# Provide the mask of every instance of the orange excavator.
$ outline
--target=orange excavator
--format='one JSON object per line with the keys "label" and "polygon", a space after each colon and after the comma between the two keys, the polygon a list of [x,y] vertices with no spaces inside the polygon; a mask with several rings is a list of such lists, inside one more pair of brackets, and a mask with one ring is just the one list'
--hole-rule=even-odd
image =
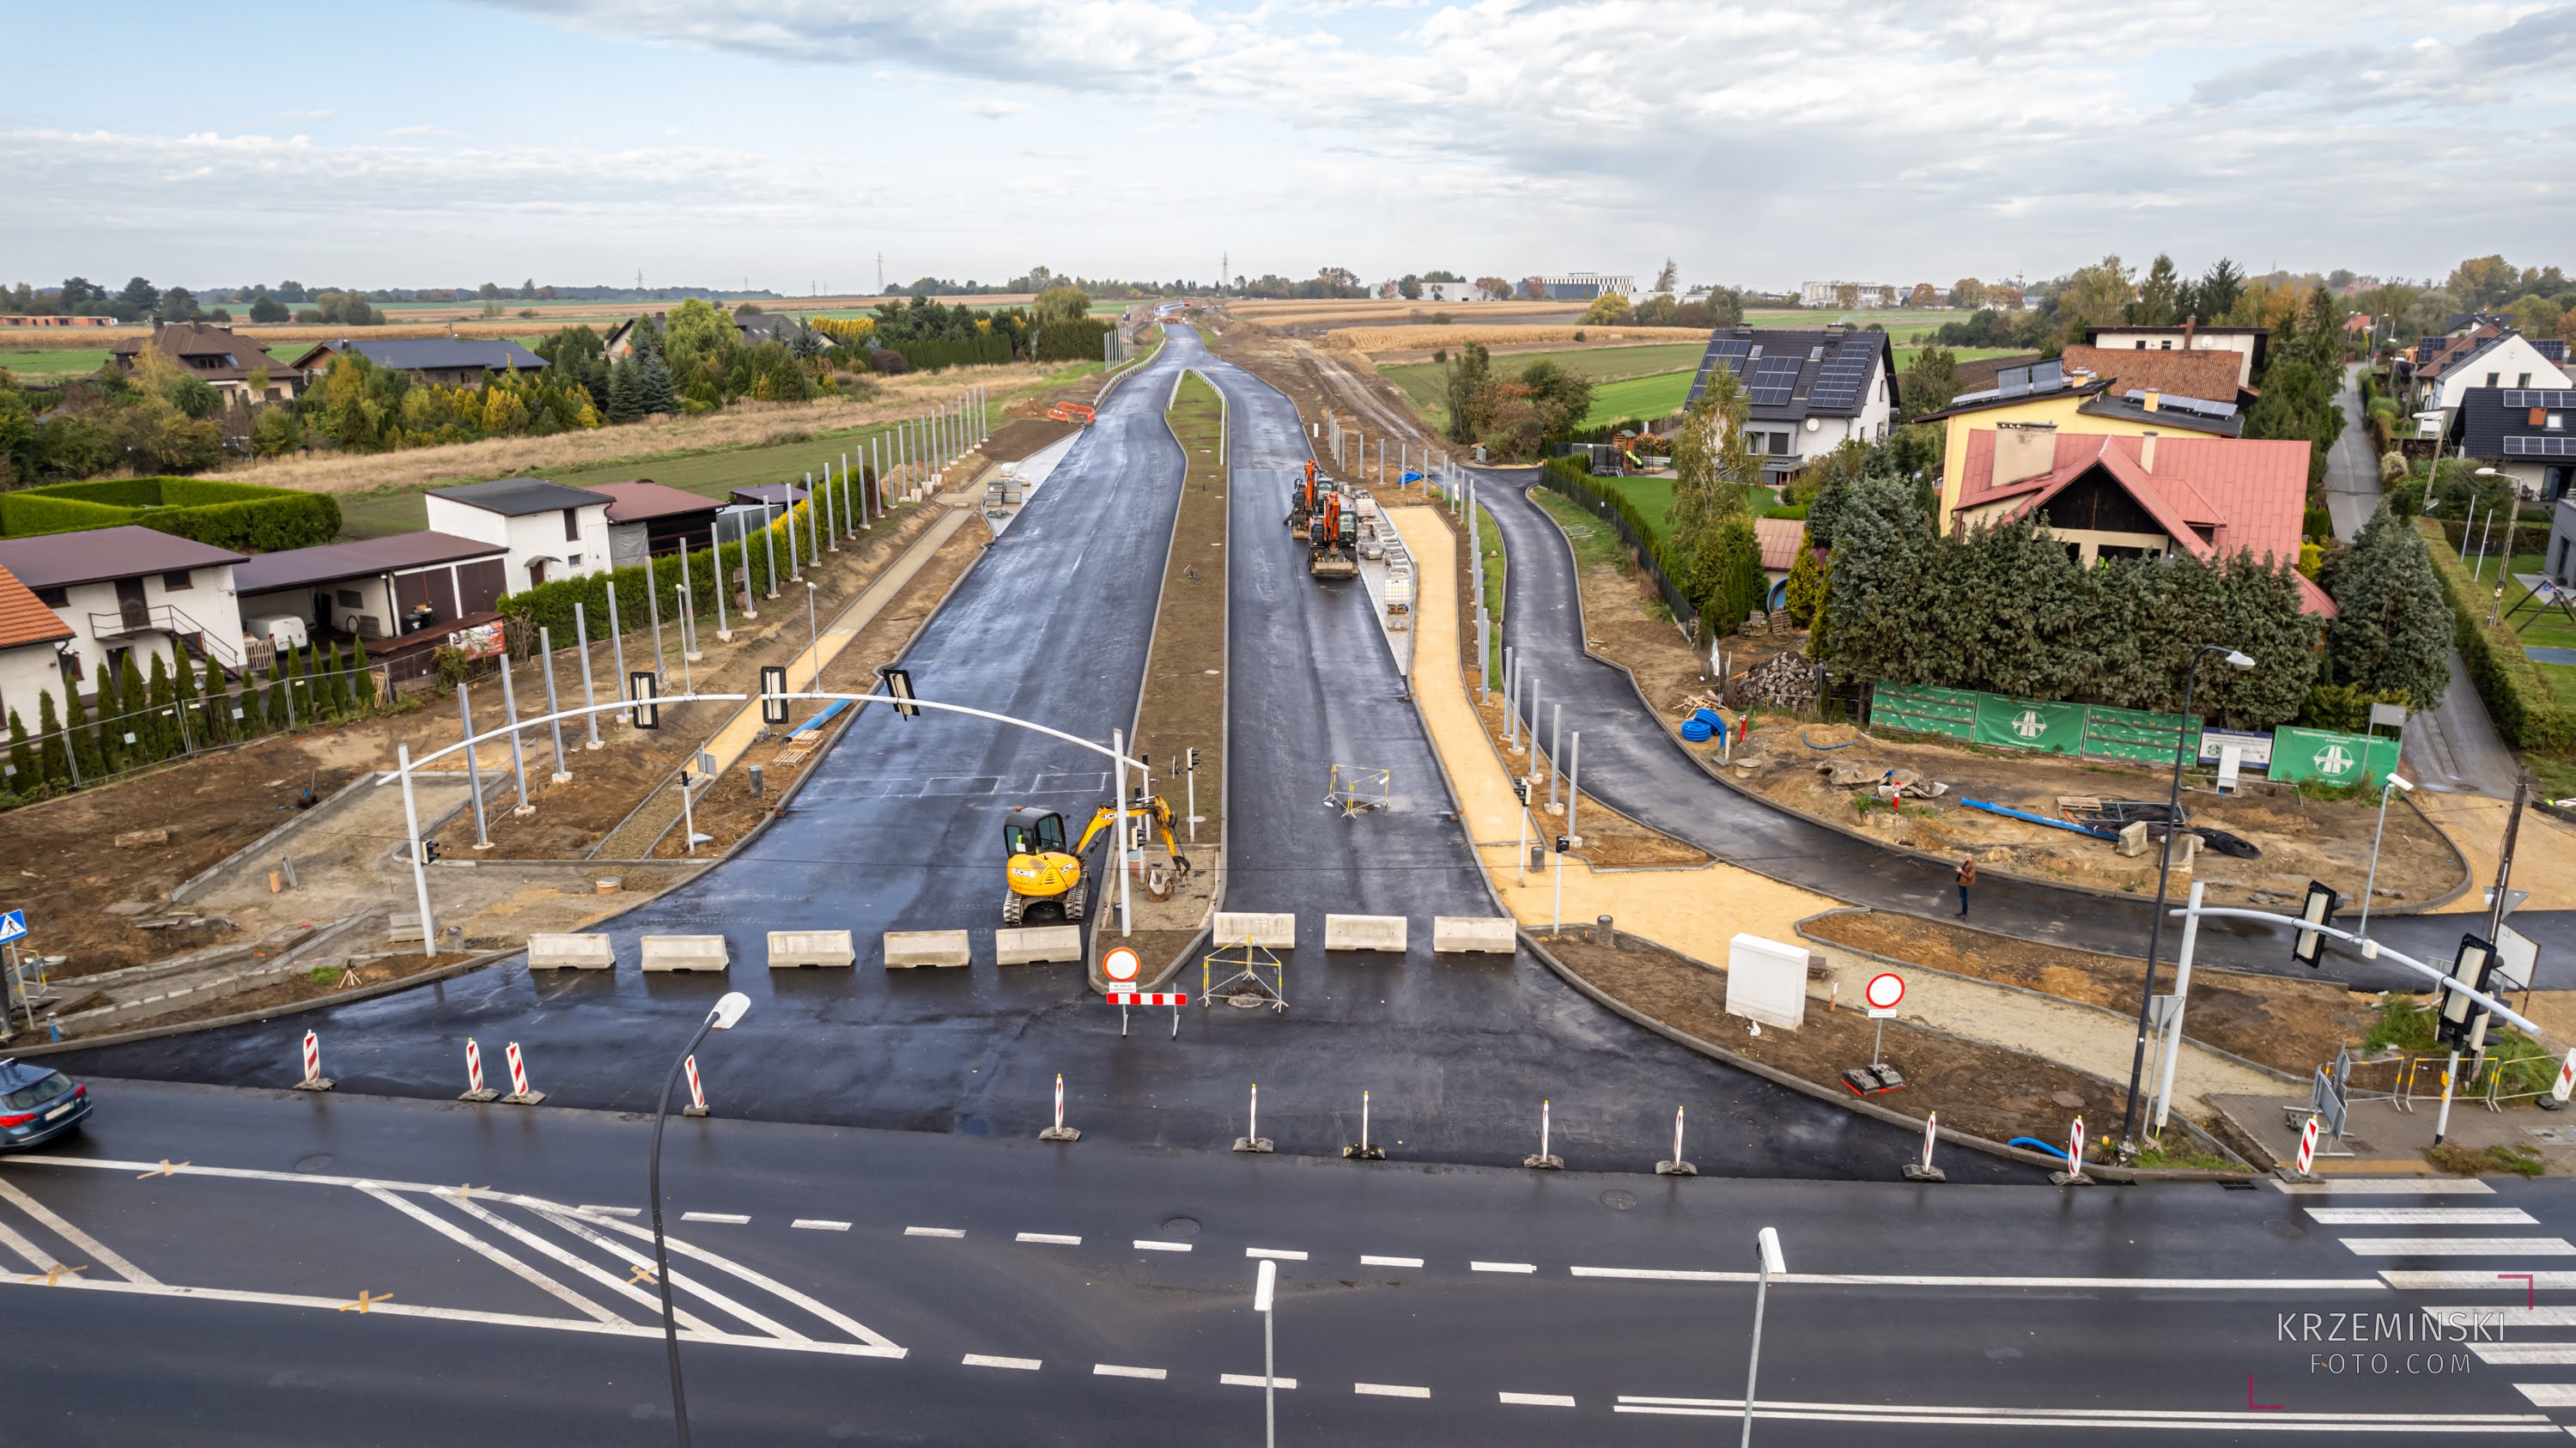
{"label": "orange excavator", "polygon": [[1309,520],[1310,575],[1320,578],[1351,578],[1359,573],[1354,548],[1356,536],[1356,515],[1343,493],[1335,491],[1323,494],[1317,509]]}
{"label": "orange excavator", "polygon": [[[1290,506],[1285,522],[1291,530],[1302,533],[1308,530],[1310,520],[1316,509],[1319,486],[1318,468],[1314,460],[1309,457],[1304,466],[1304,478],[1302,484],[1292,484]],[[1323,479],[1320,485],[1327,492],[1330,488],[1329,479]]]}

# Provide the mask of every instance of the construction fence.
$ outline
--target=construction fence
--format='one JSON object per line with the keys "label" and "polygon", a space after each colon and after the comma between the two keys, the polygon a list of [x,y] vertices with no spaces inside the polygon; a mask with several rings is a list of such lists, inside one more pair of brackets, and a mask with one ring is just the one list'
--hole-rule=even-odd
{"label": "construction fence", "polygon": [[[2207,722],[2203,717],[2141,711],[2096,704],[2019,699],[1979,691],[1883,684],[1874,687],[1868,716],[1872,726],[1935,735],[1987,746],[2149,764],[2170,763],[2185,736],[2197,743]],[[2286,726],[2268,733],[2230,734],[2230,739],[2269,740],[2269,762],[2250,764],[2278,782],[2318,781],[2331,785],[2378,785],[2397,764],[2398,740]]]}

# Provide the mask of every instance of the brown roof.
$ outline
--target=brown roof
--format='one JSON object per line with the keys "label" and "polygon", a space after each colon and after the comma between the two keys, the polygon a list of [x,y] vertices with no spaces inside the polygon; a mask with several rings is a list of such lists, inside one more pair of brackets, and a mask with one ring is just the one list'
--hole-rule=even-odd
{"label": "brown roof", "polygon": [[1754,519],[1763,570],[1767,572],[1787,571],[1794,568],[1799,548],[1805,537],[1806,524],[1801,520],[1770,518]]}
{"label": "brown roof", "polygon": [[[274,380],[292,381],[302,370],[273,357],[254,339],[236,336],[230,327],[219,323],[180,322],[157,326],[149,335],[119,338],[111,347],[112,354],[128,361],[148,345],[187,363],[192,374],[215,380],[242,380],[253,370],[266,370]],[[211,366],[199,365],[190,359],[216,359]]]}
{"label": "brown roof", "polygon": [[30,588],[48,588],[243,562],[248,556],[140,526],[124,525],[108,528],[0,539],[0,565]]}
{"label": "brown roof", "polygon": [[504,556],[508,550],[505,546],[425,529],[391,536],[261,554],[235,566],[235,589],[243,595],[344,579],[390,574],[477,558]]}
{"label": "brown roof", "polygon": [[2162,350],[2112,349],[2079,344],[2066,346],[2062,359],[2069,373],[2082,372],[2114,379],[2117,390],[2138,389],[2233,404],[2236,400],[2243,354],[2227,349]]}
{"label": "brown roof", "polygon": [[24,584],[5,567],[0,567],[0,649],[50,642],[75,636],[74,632]]}
{"label": "brown roof", "polygon": [[687,492],[646,479],[630,482],[594,485],[590,490],[608,495],[613,499],[605,515],[611,522],[628,523],[691,513],[714,513],[727,506],[727,501]]}

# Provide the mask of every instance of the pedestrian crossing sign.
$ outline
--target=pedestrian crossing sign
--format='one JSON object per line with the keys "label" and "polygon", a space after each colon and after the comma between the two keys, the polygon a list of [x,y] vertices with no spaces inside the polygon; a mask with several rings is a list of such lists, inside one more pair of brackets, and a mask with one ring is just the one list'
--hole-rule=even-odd
{"label": "pedestrian crossing sign", "polygon": [[13,910],[0,915],[0,943],[11,942],[26,936],[27,932],[23,910]]}

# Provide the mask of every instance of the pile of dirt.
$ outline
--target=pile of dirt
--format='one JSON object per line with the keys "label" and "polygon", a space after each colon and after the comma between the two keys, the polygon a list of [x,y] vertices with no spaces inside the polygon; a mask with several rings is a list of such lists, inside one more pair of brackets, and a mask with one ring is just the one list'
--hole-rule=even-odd
{"label": "pile of dirt", "polygon": [[[2135,1013],[2144,979],[2144,961],[2134,957],[2115,957],[2006,937],[1948,922],[1880,912],[1825,914],[1801,928],[1812,938],[1945,972],[2000,983],[2129,1014]],[[2299,1075],[2332,1061],[2340,1046],[2359,1043],[2375,1020],[2374,997],[2350,992],[2334,981],[2269,976],[2195,967],[2184,1023],[2187,1037],[2257,1064]],[[2168,938],[2158,973],[2158,989],[2170,991],[2175,970]]]}
{"label": "pile of dirt", "polygon": [[[1875,1023],[1860,1010],[1832,1010],[1811,1000],[1802,1027],[1795,1030],[1765,1027],[1755,1036],[1747,1020],[1724,1013],[1726,971],[1624,936],[1616,946],[1602,946],[1573,933],[1547,940],[1549,952],[1603,994],[1687,1034],[1833,1090],[1847,1092],[1840,1072],[1870,1063]],[[2097,1124],[2114,1121],[2123,1103],[2118,1087],[2043,1059],[1918,1028],[1899,1018],[1887,1021],[1881,1060],[1899,1068],[1907,1088],[1870,1098],[1915,1118],[1937,1110],[1945,1127],[2000,1141],[2023,1135],[2061,1142],[2078,1114]]]}
{"label": "pile of dirt", "polygon": [[1077,430],[1077,425],[1038,417],[1013,417],[974,451],[995,463],[1018,461],[1039,452]]}
{"label": "pile of dirt", "polygon": [[[255,1011],[274,1013],[282,1008],[355,989],[407,979],[461,963],[479,951],[425,956],[414,953],[384,955],[350,967],[320,967],[253,990],[202,1000],[165,1013],[119,1021],[116,1031],[156,1028],[197,1021],[218,1019]],[[282,1080],[291,1080],[294,1074],[281,1062]]]}

